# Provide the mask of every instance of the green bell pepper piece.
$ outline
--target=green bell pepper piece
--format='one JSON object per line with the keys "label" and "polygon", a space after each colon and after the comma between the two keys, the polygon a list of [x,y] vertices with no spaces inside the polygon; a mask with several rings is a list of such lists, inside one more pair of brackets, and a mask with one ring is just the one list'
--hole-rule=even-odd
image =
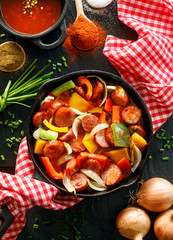
{"label": "green bell pepper piece", "polygon": [[51,93],[55,96],[57,97],[58,96],[63,92],[73,88],[75,87],[75,83],[71,80],[61,85],[54,89]]}
{"label": "green bell pepper piece", "polygon": [[120,147],[130,147],[129,139],[130,137],[130,133],[127,126],[125,124],[121,123],[113,123],[111,126],[113,132],[114,144],[115,146]]}

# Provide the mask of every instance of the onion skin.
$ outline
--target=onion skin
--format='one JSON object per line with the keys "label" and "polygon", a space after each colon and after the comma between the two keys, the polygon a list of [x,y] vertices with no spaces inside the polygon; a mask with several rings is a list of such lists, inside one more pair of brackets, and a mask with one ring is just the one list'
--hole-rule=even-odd
{"label": "onion skin", "polygon": [[173,240],[173,209],[169,209],[171,210],[167,210],[159,215],[158,216],[155,221],[154,224],[154,232],[158,240]]}
{"label": "onion skin", "polygon": [[134,206],[129,206],[124,209],[117,215],[116,222],[116,226],[120,234],[125,237],[129,239],[138,240],[142,240],[144,236],[148,233],[151,226],[151,223],[150,218],[146,212],[142,209],[138,207]]}
{"label": "onion skin", "polygon": [[165,179],[161,178],[150,178],[150,179],[143,183],[138,192],[136,195],[137,200],[136,200],[138,205],[139,205],[145,209],[152,212],[161,212],[166,210],[171,207],[171,206],[173,203],[173,186],[170,182]]}

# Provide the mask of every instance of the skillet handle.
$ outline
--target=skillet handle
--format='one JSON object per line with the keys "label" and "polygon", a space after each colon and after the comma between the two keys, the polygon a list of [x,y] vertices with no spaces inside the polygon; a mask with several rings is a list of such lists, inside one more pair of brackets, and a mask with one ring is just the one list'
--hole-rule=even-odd
{"label": "skillet handle", "polygon": [[61,45],[62,45],[66,38],[67,32],[65,19],[60,25],[58,28],[60,30],[60,34],[59,38],[52,43],[44,43],[42,40],[42,38],[38,38],[31,40],[33,43],[39,47],[44,50],[50,50],[55,48]]}
{"label": "skillet handle", "polygon": [[1,207],[0,210],[0,219],[2,222],[0,226],[0,240],[1,238],[5,233],[10,226],[14,220],[15,219],[14,217],[6,205],[5,205]]}

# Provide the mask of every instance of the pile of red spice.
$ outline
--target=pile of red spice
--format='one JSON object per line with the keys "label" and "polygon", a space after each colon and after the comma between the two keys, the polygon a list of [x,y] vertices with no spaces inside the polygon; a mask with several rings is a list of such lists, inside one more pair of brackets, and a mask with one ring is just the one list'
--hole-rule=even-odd
{"label": "pile of red spice", "polygon": [[[106,36],[106,32],[103,28],[98,22],[94,21],[93,22],[96,26],[98,30],[99,37],[98,42],[95,48],[92,49],[88,51],[83,51],[78,49],[72,44],[71,39],[71,33],[73,28],[71,23],[67,29],[67,36],[65,41],[63,45],[63,46],[66,50],[71,56],[71,61],[74,61],[78,55],[91,55],[95,53],[97,51],[104,45]],[[86,29],[84,30],[83,22],[82,21],[77,22],[81,25],[82,23],[81,29],[79,25],[78,28],[78,32],[80,28],[81,34],[83,34],[83,39],[85,36],[84,34],[91,30],[90,29]],[[95,35],[92,35],[93,39],[90,39],[90,41],[94,41]],[[90,42],[88,40],[88,46],[90,46]],[[85,42],[85,47],[87,47],[87,42]],[[87,40],[87,35],[86,38]]]}

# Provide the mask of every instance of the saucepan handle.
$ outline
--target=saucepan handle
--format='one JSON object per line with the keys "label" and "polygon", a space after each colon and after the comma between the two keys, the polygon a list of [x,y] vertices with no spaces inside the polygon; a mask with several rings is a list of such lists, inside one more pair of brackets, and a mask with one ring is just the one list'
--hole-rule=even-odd
{"label": "saucepan handle", "polygon": [[10,226],[14,220],[15,219],[14,217],[6,205],[5,205],[1,207],[0,210],[0,220],[2,221],[0,227],[0,240],[1,238],[5,233]]}
{"label": "saucepan handle", "polygon": [[60,25],[58,28],[60,30],[60,34],[59,38],[52,43],[44,43],[42,38],[40,38],[32,39],[32,42],[36,45],[42,49],[46,50],[50,50],[55,48],[61,45],[62,45],[66,38],[67,32],[65,19]]}

